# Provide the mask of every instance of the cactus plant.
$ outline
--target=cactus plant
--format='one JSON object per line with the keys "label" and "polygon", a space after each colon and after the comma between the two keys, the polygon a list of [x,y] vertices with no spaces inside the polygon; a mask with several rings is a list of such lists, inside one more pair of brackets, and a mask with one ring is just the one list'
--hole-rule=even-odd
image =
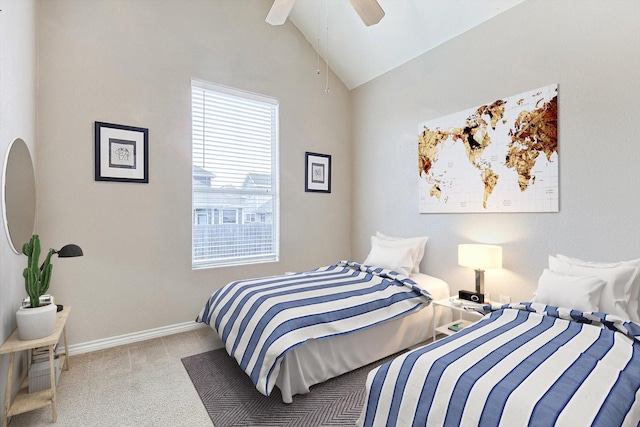
{"label": "cactus plant", "polygon": [[49,287],[53,265],[49,262],[54,251],[49,251],[42,266],[38,266],[41,249],[39,236],[35,233],[31,238],[29,242],[23,245],[22,251],[28,258],[28,265],[23,271],[23,276],[25,280],[25,289],[30,299],[31,307],[39,307],[40,303],[40,296],[46,293]]}

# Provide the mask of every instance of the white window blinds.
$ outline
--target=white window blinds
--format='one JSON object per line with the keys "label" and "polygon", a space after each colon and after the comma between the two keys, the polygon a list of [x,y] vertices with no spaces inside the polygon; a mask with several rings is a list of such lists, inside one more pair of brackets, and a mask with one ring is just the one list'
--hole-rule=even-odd
{"label": "white window blinds", "polygon": [[193,182],[192,207],[192,264],[194,268],[272,261],[278,260],[278,178],[277,174],[278,104],[274,99],[196,80],[192,80],[192,136]]}

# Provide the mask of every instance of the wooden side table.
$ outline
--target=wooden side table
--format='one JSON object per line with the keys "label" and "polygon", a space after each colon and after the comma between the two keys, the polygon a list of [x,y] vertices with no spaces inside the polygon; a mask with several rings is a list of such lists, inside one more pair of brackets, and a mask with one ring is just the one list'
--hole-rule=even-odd
{"label": "wooden side table", "polygon": [[[7,381],[4,417],[2,427],[7,427],[8,421],[11,416],[37,409],[52,404],[52,420],[55,424],[57,420],[55,369],[54,358],[54,350],[62,335],[64,339],[65,351],[60,357],[59,367],[64,370],[69,370],[68,345],[65,326],[71,307],[65,306],[63,310],[57,313],[55,331],[47,337],[33,340],[20,340],[17,328],[0,348],[0,354],[10,353]],[[26,379],[14,401],[12,403],[12,388],[15,353],[20,351],[31,350],[40,347],[49,347],[50,377],[51,388],[33,393],[28,393],[28,379]]]}

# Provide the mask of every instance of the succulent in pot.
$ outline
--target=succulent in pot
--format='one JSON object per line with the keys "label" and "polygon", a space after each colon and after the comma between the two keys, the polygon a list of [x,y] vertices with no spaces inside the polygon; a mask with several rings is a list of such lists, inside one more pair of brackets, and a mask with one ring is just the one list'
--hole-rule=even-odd
{"label": "succulent in pot", "polygon": [[59,250],[49,249],[43,264],[38,267],[41,250],[39,236],[35,233],[28,242],[23,245],[23,254],[28,257],[28,263],[23,272],[26,292],[29,296],[30,306],[20,308],[16,314],[20,339],[27,340],[41,338],[51,334],[55,329],[57,305],[52,303],[42,304],[42,296],[48,292],[53,267],[50,261],[53,255],[63,258],[84,256],[81,248],[74,244],[65,245]]}
{"label": "succulent in pot", "polygon": [[38,339],[50,335],[55,330],[56,314],[57,308],[55,304],[40,305],[40,297],[47,292],[51,278],[52,266],[49,260],[54,252],[50,251],[41,267],[38,266],[41,249],[39,235],[33,235],[28,243],[23,244],[23,252],[28,258],[28,265],[23,271],[23,276],[25,280],[25,288],[30,300],[30,307],[20,307],[16,314],[19,336],[20,340],[29,340]]}
{"label": "succulent in pot", "polygon": [[23,244],[22,253],[28,257],[28,262],[27,267],[23,271],[23,276],[25,280],[25,288],[30,300],[30,304],[32,308],[40,306],[40,297],[45,294],[49,288],[53,266],[50,262],[53,252],[49,251],[42,266],[39,266],[39,259],[41,251],[39,236],[36,234],[31,237],[30,242]]}

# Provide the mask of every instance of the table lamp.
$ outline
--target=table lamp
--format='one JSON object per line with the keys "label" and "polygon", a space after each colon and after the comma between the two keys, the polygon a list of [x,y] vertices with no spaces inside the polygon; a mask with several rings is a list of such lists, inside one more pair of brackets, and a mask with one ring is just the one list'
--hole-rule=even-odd
{"label": "table lamp", "polygon": [[475,269],[475,293],[484,295],[484,271],[488,269],[495,269],[502,268],[502,246],[480,244],[460,244],[458,247],[458,265]]}

